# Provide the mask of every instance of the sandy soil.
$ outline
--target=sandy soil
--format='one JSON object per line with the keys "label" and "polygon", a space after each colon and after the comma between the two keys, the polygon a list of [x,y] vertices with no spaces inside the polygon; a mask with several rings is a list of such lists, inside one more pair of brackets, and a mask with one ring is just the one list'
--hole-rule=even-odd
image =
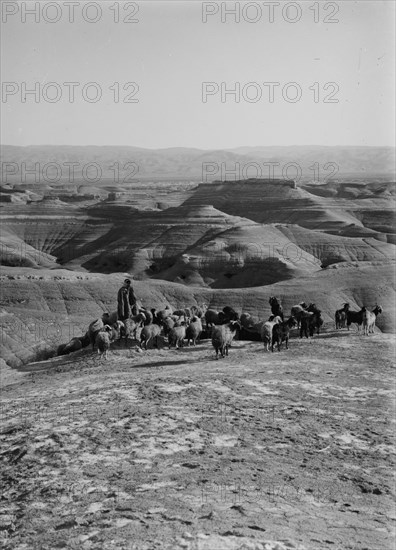
{"label": "sandy soil", "polygon": [[392,469],[394,462],[394,337],[378,333],[369,337],[331,329],[311,340],[291,339],[289,351],[265,353],[260,343],[235,341],[228,358],[216,361],[209,340],[193,348],[138,351],[132,341],[127,349],[113,348],[106,362],[86,349],[76,354],[22,367],[17,377],[2,382],[2,491],[0,532],[5,549],[157,549],[218,550],[276,549],[389,550],[393,546],[394,496]]}

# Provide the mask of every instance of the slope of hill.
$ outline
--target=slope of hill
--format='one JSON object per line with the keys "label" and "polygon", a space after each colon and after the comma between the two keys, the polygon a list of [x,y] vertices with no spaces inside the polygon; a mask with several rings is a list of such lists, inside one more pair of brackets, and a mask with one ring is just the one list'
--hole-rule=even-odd
{"label": "slope of hill", "polygon": [[[86,270],[94,271],[110,272],[117,268],[132,272],[139,277],[151,277],[186,283],[225,287],[246,286],[255,286],[283,279],[317,269],[315,258],[308,256],[302,259],[298,253],[298,265],[287,254],[288,240],[274,227],[257,224],[248,219],[226,214],[210,206],[196,206],[187,205],[161,212],[149,213],[131,213],[124,209],[113,207],[116,214],[112,214],[112,219],[117,220],[112,231],[98,244],[97,249],[105,251],[96,254],[89,259],[80,257],[79,261]],[[95,209],[95,215],[104,216],[110,213],[104,208]]]}
{"label": "slope of hill", "polygon": [[350,200],[322,197],[313,194],[303,188],[295,188],[286,182],[262,180],[248,180],[237,182],[215,182],[211,184],[200,184],[192,195],[186,200],[185,205],[198,206],[205,204],[210,204],[228,214],[239,216],[244,216],[259,223],[280,223],[295,224],[310,229],[322,231],[326,233],[348,236],[374,237],[380,240],[387,240],[380,232],[365,227],[360,218],[364,216],[366,211],[374,212],[381,216],[388,215],[388,219],[392,216],[394,203],[381,197],[369,200]]}

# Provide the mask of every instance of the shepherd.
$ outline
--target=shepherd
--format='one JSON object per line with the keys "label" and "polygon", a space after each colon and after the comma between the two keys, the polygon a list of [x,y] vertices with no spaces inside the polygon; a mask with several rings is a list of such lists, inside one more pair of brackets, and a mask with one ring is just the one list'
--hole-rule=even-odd
{"label": "shepherd", "polygon": [[137,314],[137,307],[136,303],[137,301],[130,279],[125,279],[122,287],[119,289],[117,297],[118,307],[118,320],[124,321],[132,316]]}

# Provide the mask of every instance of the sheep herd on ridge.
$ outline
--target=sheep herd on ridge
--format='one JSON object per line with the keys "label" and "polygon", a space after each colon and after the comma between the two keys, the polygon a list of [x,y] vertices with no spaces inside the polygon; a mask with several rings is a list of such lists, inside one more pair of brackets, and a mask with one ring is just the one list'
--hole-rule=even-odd
{"label": "sheep herd on ridge", "polygon": [[[290,334],[290,330],[296,326],[301,337],[312,337],[319,332],[323,324],[321,312],[314,303],[307,305],[304,301],[292,307],[290,317],[285,320],[282,306],[276,297],[271,296],[269,300],[272,314],[267,321],[255,322],[249,313],[238,314],[231,306],[225,306],[220,312],[203,306],[195,306],[174,310],[167,306],[161,310],[134,307],[133,315],[123,321],[118,319],[117,312],[103,314],[101,318],[91,322],[86,333],[80,337],[72,338],[69,342],[58,347],[57,355],[64,355],[91,345],[93,350],[97,349],[101,357],[107,358],[107,353],[113,342],[123,340],[126,347],[129,338],[137,340],[139,333],[140,349],[147,349],[149,343],[158,348],[159,337],[166,337],[169,349],[183,347],[185,343],[195,345],[203,337],[211,339],[217,358],[227,356],[233,340],[238,332],[247,339],[252,335],[259,335],[266,351],[274,351],[274,345],[280,352],[283,342],[287,350]],[[345,303],[342,308],[335,312],[335,329],[349,328],[352,323],[356,324],[359,332],[361,325],[365,335],[373,333],[377,316],[382,312],[381,306],[376,306],[372,312],[363,307],[358,311],[352,311],[349,304]]]}

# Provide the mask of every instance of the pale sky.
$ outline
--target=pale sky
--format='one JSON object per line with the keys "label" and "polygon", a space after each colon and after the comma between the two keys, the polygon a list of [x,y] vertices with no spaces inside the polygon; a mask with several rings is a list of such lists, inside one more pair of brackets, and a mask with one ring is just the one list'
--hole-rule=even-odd
{"label": "pale sky", "polygon": [[[69,22],[69,7],[61,0],[56,11],[52,2],[39,2],[38,23],[31,14],[23,21],[23,8],[32,9],[34,2],[8,2],[3,0],[1,143],[17,145],[128,145],[153,148],[173,147],[228,148],[244,145],[395,145],[395,95],[395,6],[394,1],[318,2],[319,14],[309,9],[315,2],[299,2],[301,19],[293,24],[282,18],[283,2],[274,7],[274,22],[269,22],[269,9],[260,2],[227,2],[228,9],[240,6],[240,23],[231,14],[222,23],[222,3],[183,1],[137,2],[139,9],[134,15],[134,3],[119,2],[120,22],[114,23],[116,2],[97,2],[102,11],[96,24],[82,18],[83,1],[75,7],[75,22]],[[303,93],[299,101],[290,104],[282,96],[282,87],[291,82],[297,83]],[[83,98],[82,87],[94,81],[103,95],[97,103],[90,103]],[[240,82],[240,101],[229,95],[221,102],[221,87],[234,88]],[[218,92],[201,101],[204,82],[212,82],[211,89]],[[33,89],[37,82],[39,98],[30,95],[22,102],[22,88]],[[76,82],[74,103],[69,103],[69,89],[63,82]],[[55,86],[44,88],[50,81],[58,83],[59,102],[50,103],[47,99],[56,96]],[[280,82],[274,89],[274,102],[270,103],[267,82]],[[86,7],[86,16],[92,20],[96,13],[95,6]],[[140,89],[135,93],[132,85],[125,91],[122,86],[129,82],[137,83]],[[202,22],[202,10],[218,11]],[[121,20],[129,14],[139,22],[127,24]],[[120,102],[115,102],[115,82],[119,82]],[[338,104],[322,101],[332,93]],[[139,103],[123,103],[128,94]],[[297,88],[285,87],[292,99]],[[322,22],[326,16],[340,21],[336,23]],[[298,12],[290,8],[287,16],[292,19]],[[86,89],[89,97],[95,97],[95,88]],[[259,91],[262,99],[249,102]],[[53,24],[44,20],[57,18],[61,19]],[[319,102],[313,101],[318,91]]]}

